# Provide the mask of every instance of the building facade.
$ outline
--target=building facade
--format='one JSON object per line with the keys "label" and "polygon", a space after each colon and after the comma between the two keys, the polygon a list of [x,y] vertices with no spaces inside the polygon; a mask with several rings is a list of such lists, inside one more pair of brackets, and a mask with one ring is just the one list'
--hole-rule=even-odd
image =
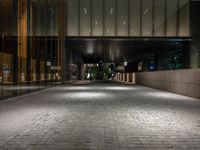
{"label": "building facade", "polygon": [[[199,48],[198,43],[200,34],[195,35],[196,30],[195,22],[199,22],[194,17],[198,15],[192,16],[198,8],[193,9],[193,2],[189,0],[0,0],[0,80],[1,86],[0,93],[0,97],[4,97],[22,94],[51,86],[59,81],[67,79],[71,79],[70,71],[74,69],[68,64],[74,64],[78,66],[83,63],[81,59],[76,60],[71,51],[67,49],[66,42],[66,38],[88,38],[105,37],[135,39],[133,38],[150,39],[163,38],[168,40],[172,40],[176,39],[180,40],[185,39],[189,44],[193,44],[190,51],[191,67],[199,67]],[[194,35],[194,43],[190,43]]]}

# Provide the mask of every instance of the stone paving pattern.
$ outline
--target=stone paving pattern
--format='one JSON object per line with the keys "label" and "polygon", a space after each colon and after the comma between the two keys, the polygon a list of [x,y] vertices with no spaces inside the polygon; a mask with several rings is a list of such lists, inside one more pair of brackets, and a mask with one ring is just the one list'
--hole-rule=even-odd
{"label": "stone paving pattern", "polygon": [[185,150],[200,149],[200,100],[153,89],[136,85],[128,85],[112,82],[108,83],[94,82],[94,83],[59,86],[0,102],[0,150],[47,150],[98,150],[128,150],[147,149],[158,150],[156,149]]}

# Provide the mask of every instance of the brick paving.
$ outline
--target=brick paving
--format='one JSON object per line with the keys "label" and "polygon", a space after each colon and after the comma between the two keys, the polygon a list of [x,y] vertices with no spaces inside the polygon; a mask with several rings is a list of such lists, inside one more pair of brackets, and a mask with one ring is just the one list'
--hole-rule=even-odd
{"label": "brick paving", "polygon": [[24,150],[44,150],[48,149],[57,150],[124,150],[150,149],[155,150],[159,149],[184,150],[200,149],[200,100],[157,90],[141,86],[110,82],[110,83],[93,82],[91,83],[61,86],[55,87],[41,91],[0,102],[0,150]]}

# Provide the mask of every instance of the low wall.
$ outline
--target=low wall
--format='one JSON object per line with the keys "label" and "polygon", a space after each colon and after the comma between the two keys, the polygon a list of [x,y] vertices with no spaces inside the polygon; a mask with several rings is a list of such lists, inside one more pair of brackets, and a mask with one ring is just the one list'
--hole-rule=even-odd
{"label": "low wall", "polygon": [[135,73],[119,73],[117,74],[116,75],[115,80],[125,82],[132,84],[133,84],[137,83],[135,81]]}
{"label": "low wall", "polygon": [[[200,69],[182,69],[182,70],[162,71],[151,72],[147,72],[135,73],[135,76],[133,72],[131,75],[136,84],[138,84],[154,88],[162,90],[168,91],[179,94],[191,97],[199,98],[200,100]],[[126,80],[124,82],[130,82]],[[116,78],[119,79],[121,78]]]}

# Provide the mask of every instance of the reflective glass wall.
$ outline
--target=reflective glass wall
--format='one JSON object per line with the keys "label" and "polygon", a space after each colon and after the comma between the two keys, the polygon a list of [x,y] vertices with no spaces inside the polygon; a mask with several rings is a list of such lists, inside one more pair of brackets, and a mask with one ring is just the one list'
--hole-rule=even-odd
{"label": "reflective glass wall", "polygon": [[58,67],[56,67],[59,62],[58,57],[58,39],[57,34],[58,16],[57,11],[58,9],[57,0],[0,0],[0,85],[0,97],[4,98],[16,95],[19,95],[48,87],[58,83],[60,79],[59,73],[60,71]]}

